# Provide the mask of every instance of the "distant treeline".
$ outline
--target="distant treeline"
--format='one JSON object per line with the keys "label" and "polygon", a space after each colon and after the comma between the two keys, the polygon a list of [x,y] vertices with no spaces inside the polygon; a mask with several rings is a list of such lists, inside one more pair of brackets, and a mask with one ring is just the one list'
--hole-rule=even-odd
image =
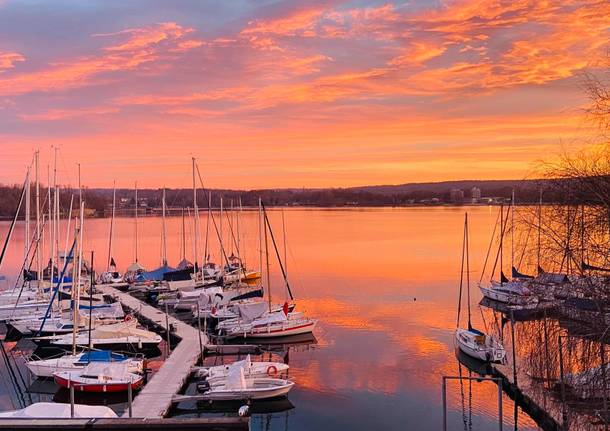
{"label": "distant treeline", "polygon": [[[313,189],[269,189],[242,191],[238,190],[212,190],[212,207],[219,208],[221,196],[226,208],[239,206],[240,198],[242,206],[257,206],[260,197],[267,206],[309,206],[332,207],[363,206],[393,206],[451,204],[461,203],[451,200],[451,190],[460,188],[464,193],[464,203],[471,203],[471,188],[476,187],[481,190],[481,196],[509,200],[514,189],[517,203],[537,203],[543,188],[545,202],[562,201],[561,191],[554,187],[550,189],[548,182],[535,180],[511,181],[465,181],[343,188]],[[104,215],[112,203],[112,189],[83,189],[83,197],[87,208],[95,210],[96,215]],[[0,218],[11,218],[18,204],[22,186],[0,186]],[[171,207],[193,207],[193,195],[191,189],[166,189],[166,206]],[[162,199],[162,189],[138,189],[138,198],[141,208],[160,208]],[[78,207],[78,190],[60,188],[60,203],[62,214],[68,213],[71,199],[74,199],[73,209]],[[117,189],[117,209],[134,208],[135,194],[133,189]],[[201,209],[208,206],[208,196],[206,190],[198,190],[198,204]],[[41,188],[40,198],[44,213],[48,212],[48,197],[46,188]],[[33,187],[31,195],[33,214],[35,199]]]}

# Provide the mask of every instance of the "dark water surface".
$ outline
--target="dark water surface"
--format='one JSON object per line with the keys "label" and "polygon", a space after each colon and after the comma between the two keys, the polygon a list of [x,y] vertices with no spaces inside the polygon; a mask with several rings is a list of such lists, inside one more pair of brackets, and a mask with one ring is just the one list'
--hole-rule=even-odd
{"label": "dark water surface", "polygon": [[[459,279],[464,208],[411,208],[407,209],[355,209],[351,210],[289,209],[284,211],[288,248],[288,273],[295,295],[298,309],[319,320],[315,333],[316,342],[273,347],[271,355],[288,361],[297,386],[289,395],[289,401],[269,406],[274,413],[258,413],[253,416],[253,430],[273,430],[390,429],[435,430],[442,428],[441,375],[468,375],[468,369],[457,361],[453,344]],[[460,383],[451,381],[448,386],[449,429],[497,429],[497,386],[489,382]],[[472,278],[477,281],[497,215],[497,208],[472,207],[468,209],[470,219],[470,249]],[[161,220],[155,216],[139,220],[139,260],[151,270],[160,264]],[[134,218],[118,218],[115,225],[114,258],[122,270],[134,260]],[[96,267],[99,271],[107,259],[109,219],[86,219],[85,224],[85,249],[96,251]],[[241,249],[249,266],[259,267],[257,215],[255,211],[244,211],[240,218]],[[23,253],[23,228],[21,224],[16,232],[2,273],[9,276],[6,286],[21,264]],[[168,256],[171,264],[177,264],[181,256],[181,217],[168,217]],[[286,294],[279,276],[279,266],[272,260],[272,291],[275,302],[283,302]],[[16,396],[5,377],[0,385],[0,407],[11,408]],[[473,319],[478,326],[484,326],[482,314],[477,305],[482,296],[472,283]],[[515,412],[510,398],[503,396],[505,427],[513,428]],[[281,211],[269,211],[277,241],[282,242]],[[537,429],[534,422],[523,412],[517,410],[518,430]],[[192,222],[187,221],[186,257],[193,261]],[[174,415],[196,415],[196,405],[180,405]],[[218,261],[218,241],[210,239],[212,257]],[[202,214],[200,251],[203,255],[205,218]],[[1,223],[0,237],[4,238],[9,223]],[[6,366],[2,364],[2,376],[6,376]],[[226,222],[223,234],[228,236]],[[211,364],[220,359],[207,359]]]}

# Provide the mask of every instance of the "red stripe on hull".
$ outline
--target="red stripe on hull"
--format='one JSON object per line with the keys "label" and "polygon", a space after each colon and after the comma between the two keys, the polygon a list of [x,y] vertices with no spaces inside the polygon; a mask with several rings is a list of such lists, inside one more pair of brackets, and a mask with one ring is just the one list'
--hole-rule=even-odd
{"label": "red stripe on hull", "polygon": [[[81,384],[75,381],[70,381],[61,377],[55,376],[54,379],[57,384],[65,388],[69,388],[71,383],[74,387],[75,391],[86,392],[104,393],[117,392],[127,392],[129,383],[98,384]],[[131,383],[133,391],[138,389],[143,385],[143,380],[141,379]]]}

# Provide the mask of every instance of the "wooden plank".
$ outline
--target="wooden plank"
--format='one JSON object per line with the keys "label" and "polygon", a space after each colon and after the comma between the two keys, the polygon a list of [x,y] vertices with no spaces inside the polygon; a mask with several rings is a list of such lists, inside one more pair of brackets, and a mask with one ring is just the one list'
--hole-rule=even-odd
{"label": "wooden plank", "polygon": [[[181,340],[160,368],[139,393],[135,396],[132,406],[132,416],[138,418],[163,418],[171,406],[173,397],[184,385],[200,355],[199,344],[199,331],[193,327],[169,315],[168,320],[171,326],[175,328],[175,333]],[[118,297],[119,301],[137,312],[144,317],[160,325],[165,327],[166,316],[163,312],[139,300],[128,294],[117,290],[109,286],[100,286],[103,293]],[[201,333],[201,339],[204,346],[208,342],[206,334]]]}

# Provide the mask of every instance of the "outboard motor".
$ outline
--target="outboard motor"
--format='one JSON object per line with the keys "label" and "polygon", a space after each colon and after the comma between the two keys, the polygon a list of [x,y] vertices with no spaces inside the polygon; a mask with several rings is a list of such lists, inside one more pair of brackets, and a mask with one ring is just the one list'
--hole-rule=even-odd
{"label": "outboard motor", "polygon": [[198,392],[200,393],[204,393],[210,390],[210,385],[208,381],[207,380],[203,380],[199,382],[198,382],[196,386]]}

